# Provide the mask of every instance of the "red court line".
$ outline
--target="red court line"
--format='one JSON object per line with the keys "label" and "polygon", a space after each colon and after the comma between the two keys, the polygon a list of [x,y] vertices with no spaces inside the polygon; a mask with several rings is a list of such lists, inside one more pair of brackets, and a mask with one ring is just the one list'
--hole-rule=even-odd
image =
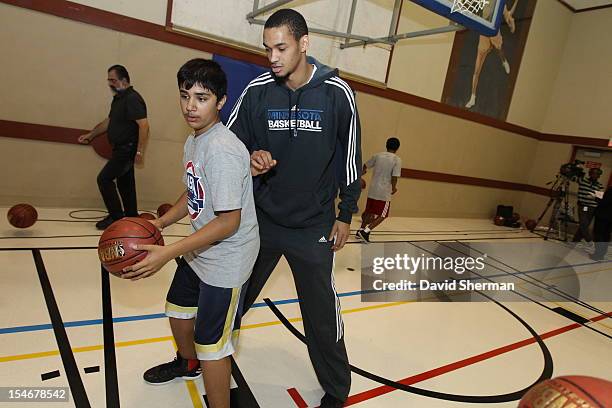
{"label": "red court line", "polygon": [[[405,378],[397,382],[406,385],[411,385],[465,367],[526,346],[536,342],[534,337],[508,345],[456,362],[436,368],[420,374]],[[396,388],[388,386],[380,386],[367,391],[362,392],[349,397],[344,406],[350,406],[397,390]],[[539,336],[543,339],[550,338],[583,326],[575,323],[544,333]],[[612,311],[589,320],[593,322],[612,316]]]}
{"label": "red court line", "polygon": [[299,393],[296,388],[289,388],[291,389],[287,389],[287,391],[295,403],[298,408],[307,408],[308,406]]}

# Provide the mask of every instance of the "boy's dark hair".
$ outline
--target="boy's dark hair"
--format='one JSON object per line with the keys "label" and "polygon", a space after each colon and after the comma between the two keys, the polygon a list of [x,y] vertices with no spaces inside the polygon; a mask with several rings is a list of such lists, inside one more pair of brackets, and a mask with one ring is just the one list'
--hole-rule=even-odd
{"label": "boy's dark hair", "polygon": [[116,74],[119,80],[126,80],[129,84],[130,82],[130,78],[129,74],[127,70],[124,66],[120,65],[112,65],[106,72],[115,71]]}
{"label": "boy's dark hair", "polygon": [[187,61],[179,70],[177,76],[178,87],[188,89],[197,84],[208,90],[216,96],[218,101],[226,95],[227,89],[227,81],[225,73],[217,62],[210,60],[199,58]]}
{"label": "boy's dark hair", "polygon": [[387,140],[386,145],[387,150],[397,151],[399,149],[400,145],[400,142],[398,138],[392,137]]}
{"label": "boy's dark hair", "polygon": [[307,24],[303,16],[297,11],[290,9],[280,9],[273,13],[265,22],[264,29],[269,28],[274,28],[283,26],[287,26],[290,32],[298,42],[304,35],[308,35],[308,29]]}

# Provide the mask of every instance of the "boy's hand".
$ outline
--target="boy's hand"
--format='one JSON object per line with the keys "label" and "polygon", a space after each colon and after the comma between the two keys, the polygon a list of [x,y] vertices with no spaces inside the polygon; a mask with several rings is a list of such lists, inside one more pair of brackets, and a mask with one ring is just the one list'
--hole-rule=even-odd
{"label": "boy's hand", "polygon": [[161,218],[158,218],[148,221],[152,224],[161,232],[165,226],[163,222],[162,220],[161,222]]}
{"label": "boy's hand", "polygon": [[251,172],[252,176],[257,176],[266,173],[277,164],[277,161],[272,159],[271,153],[267,151],[261,150],[256,150],[251,155]]}
{"label": "boy's hand", "polygon": [[148,251],[148,255],[141,261],[131,266],[124,268],[122,278],[130,279],[134,281],[151,276],[160,270],[172,257],[168,252],[168,247],[155,245],[135,245],[133,249],[138,250]]}
{"label": "boy's hand", "polygon": [[393,195],[398,191],[396,187],[392,187],[392,192],[391,194]]}
{"label": "boy's hand", "polygon": [[350,224],[346,223],[336,220],[333,226],[332,230],[328,239],[328,241],[332,241],[335,237],[335,242],[331,249],[335,252],[343,248],[348,238],[350,231]]}

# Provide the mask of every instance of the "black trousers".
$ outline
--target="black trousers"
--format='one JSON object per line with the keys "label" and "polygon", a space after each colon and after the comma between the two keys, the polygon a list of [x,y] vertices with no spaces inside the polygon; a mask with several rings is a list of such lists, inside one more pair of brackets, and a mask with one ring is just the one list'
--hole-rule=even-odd
{"label": "black trousers", "polygon": [[592,237],[589,228],[593,218],[595,209],[596,208],[592,207],[584,206],[584,204],[578,203],[579,227],[574,236],[573,239],[574,242],[580,242],[584,238],[588,242],[592,242]]}
{"label": "black trousers", "polygon": [[318,380],[325,392],[343,401],[347,398],[350,390],[351,376],[344,340],[344,328],[340,308],[340,304],[335,287],[333,273],[334,255],[331,242],[327,242],[332,226],[328,225],[298,229],[284,227],[274,223],[266,217],[258,214],[261,243],[260,251],[251,276],[244,303],[244,314],[252,306],[281,257],[285,256],[291,269],[297,290],[309,355]]}
{"label": "black trousers", "polygon": [[[123,218],[123,216],[134,217],[138,216],[134,168],[134,158],[135,152],[130,151],[126,152],[118,152],[114,150],[112,157],[102,169],[98,175],[97,179],[97,183],[104,202],[110,216],[115,219]],[[117,191],[118,190],[121,197],[121,202]]]}
{"label": "black trousers", "polygon": [[610,240],[610,236],[612,231],[612,220],[596,216],[594,223],[594,229],[595,251],[593,255],[596,258],[604,258],[607,252]]}

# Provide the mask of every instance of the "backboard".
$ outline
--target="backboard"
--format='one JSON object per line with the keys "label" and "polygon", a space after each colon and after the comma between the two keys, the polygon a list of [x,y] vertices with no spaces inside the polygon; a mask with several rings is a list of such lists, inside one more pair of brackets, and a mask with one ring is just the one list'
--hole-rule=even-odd
{"label": "backboard", "polygon": [[[476,31],[486,36],[495,36],[498,32],[506,0],[412,0],[412,1],[465,27]],[[472,5],[477,7],[470,7]]]}

